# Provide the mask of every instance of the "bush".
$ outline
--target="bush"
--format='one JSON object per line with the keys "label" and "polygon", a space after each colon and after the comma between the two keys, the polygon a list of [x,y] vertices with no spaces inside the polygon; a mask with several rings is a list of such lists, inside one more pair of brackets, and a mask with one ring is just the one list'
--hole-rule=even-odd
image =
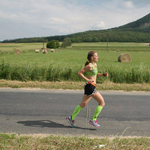
{"label": "bush", "polygon": [[60,44],[58,40],[56,42],[56,48],[59,48],[60,46]]}
{"label": "bush", "polygon": [[71,46],[71,39],[70,38],[66,38],[62,41],[64,42],[62,43],[61,47],[66,48],[67,46]]}
{"label": "bush", "polygon": [[51,40],[53,41],[48,42],[46,46],[48,48],[53,48],[53,49],[61,47],[60,46],[59,41]]}

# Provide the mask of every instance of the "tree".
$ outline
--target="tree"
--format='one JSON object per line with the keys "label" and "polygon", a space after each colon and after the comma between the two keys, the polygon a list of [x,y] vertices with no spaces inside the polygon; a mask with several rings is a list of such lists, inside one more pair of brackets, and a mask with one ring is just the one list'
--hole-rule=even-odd
{"label": "tree", "polygon": [[56,40],[56,48],[59,48],[60,46],[60,44],[58,40]]}
{"label": "tree", "polygon": [[51,41],[47,43],[46,47],[49,48],[57,48],[56,43],[56,41],[55,40],[51,40]]}
{"label": "tree", "polygon": [[63,40],[63,42],[61,46],[61,47],[66,48],[67,46],[71,46],[71,39],[67,37]]}

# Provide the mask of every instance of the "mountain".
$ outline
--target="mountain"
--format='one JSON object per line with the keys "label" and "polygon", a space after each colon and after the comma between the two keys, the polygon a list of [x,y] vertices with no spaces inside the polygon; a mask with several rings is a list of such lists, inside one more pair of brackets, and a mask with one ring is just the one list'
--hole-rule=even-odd
{"label": "mountain", "polygon": [[114,42],[137,42],[150,43],[150,12],[149,14],[141,18],[136,21],[118,27],[105,30],[93,30],[82,32],[66,35],[43,37],[31,38],[27,38],[11,40],[4,40],[3,43],[8,43],[12,42],[19,43],[38,42],[41,42],[54,40],[63,41],[64,39],[64,38],[68,37],[71,39],[72,43],[89,42],[107,42],[105,41]]}
{"label": "mountain", "polygon": [[134,29],[132,30],[137,29],[143,29],[141,31],[146,29],[150,29],[150,12],[149,14],[138,20],[127,24],[120,27],[117,29]]}

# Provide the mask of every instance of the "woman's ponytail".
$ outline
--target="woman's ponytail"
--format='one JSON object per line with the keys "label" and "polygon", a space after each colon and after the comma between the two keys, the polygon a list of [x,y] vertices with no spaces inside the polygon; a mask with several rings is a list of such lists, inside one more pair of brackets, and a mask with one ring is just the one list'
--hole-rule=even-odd
{"label": "woman's ponytail", "polygon": [[89,64],[90,63],[89,59],[87,62],[86,60],[85,66]]}

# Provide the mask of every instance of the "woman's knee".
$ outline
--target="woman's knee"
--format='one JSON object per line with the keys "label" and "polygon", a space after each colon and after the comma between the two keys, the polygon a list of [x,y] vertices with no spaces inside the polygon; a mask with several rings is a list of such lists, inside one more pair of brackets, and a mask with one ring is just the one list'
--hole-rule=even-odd
{"label": "woman's knee", "polygon": [[103,97],[102,97],[100,93],[95,93],[94,95],[93,93],[93,98],[97,101],[100,106],[104,107],[105,106],[105,102]]}
{"label": "woman's knee", "polygon": [[102,101],[99,105],[103,107],[105,106],[105,101]]}
{"label": "woman's knee", "polygon": [[84,108],[86,105],[86,103],[82,102],[84,103],[80,103],[80,107]]}

